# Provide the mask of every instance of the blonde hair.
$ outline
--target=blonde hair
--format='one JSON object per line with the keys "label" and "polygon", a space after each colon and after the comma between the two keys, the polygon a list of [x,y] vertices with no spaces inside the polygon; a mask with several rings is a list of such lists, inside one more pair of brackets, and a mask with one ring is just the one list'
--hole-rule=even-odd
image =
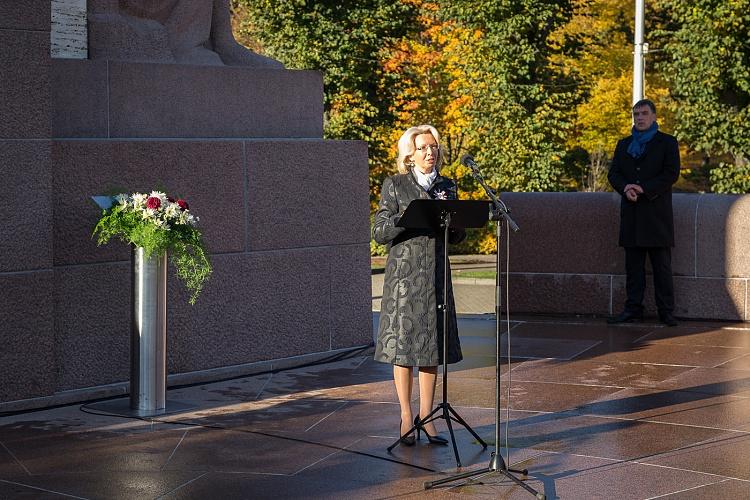
{"label": "blonde hair", "polygon": [[426,134],[431,134],[435,140],[438,146],[438,153],[434,168],[437,171],[442,164],[443,154],[440,144],[439,132],[431,125],[420,125],[408,129],[403,133],[398,142],[398,150],[397,167],[400,174],[408,173],[413,164],[412,157],[416,150],[415,141],[416,136]]}

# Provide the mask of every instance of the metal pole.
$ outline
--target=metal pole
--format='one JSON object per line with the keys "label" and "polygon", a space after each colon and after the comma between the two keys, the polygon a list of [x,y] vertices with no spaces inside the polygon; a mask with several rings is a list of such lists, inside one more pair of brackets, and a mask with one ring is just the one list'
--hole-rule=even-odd
{"label": "metal pole", "polygon": [[632,105],[644,98],[645,65],[644,56],[644,22],[645,0],[635,0],[635,26],[634,49],[633,78]]}
{"label": "metal pole", "polygon": [[[501,322],[502,294],[501,285],[502,281],[500,259],[501,230],[502,224],[500,220],[496,220],[496,258],[495,313],[496,369],[495,423],[500,421],[500,407],[499,403],[501,396],[500,392],[501,368],[500,362],[501,356]],[[495,450],[492,463],[495,471],[499,468],[496,462],[500,454],[500,436],[499,425],[495,425]],[[510,352],[507,356],[510,357]]]}

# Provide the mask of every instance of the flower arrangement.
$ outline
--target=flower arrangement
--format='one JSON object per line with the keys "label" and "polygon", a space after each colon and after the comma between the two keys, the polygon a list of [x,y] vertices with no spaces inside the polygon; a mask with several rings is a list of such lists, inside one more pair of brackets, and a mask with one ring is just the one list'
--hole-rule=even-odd
{"label": "flower arrangement", "polygon": [[171,262],[175,265],[178,277],[191,292],[190,303],[194,304],[212,270],[202,236],[196,225],[199,219],[190,213],[188,203],[182,199],[174,199],[159,191],[153,191],[149,194],[134,193],[111,196],[98,196],[93,198],[104,211],[94,229],[92,237],[97,235],[97,244],[102,245],[115,236],[127,243],[143,248],[146,256],[154,254],[158,256],[169,250]]}

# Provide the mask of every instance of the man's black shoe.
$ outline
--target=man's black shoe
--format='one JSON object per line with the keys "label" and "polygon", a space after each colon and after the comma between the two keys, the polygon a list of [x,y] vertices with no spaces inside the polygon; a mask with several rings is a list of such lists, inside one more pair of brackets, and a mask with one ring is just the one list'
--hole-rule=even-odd
{"label": "man's black shoe", "polygon": [[678,325],[678,323],[674,317],[671,313],[662,313],[664,314],[660,314],[660,321],[667,326],[672,327],[674,327]]}
{"label": "man's black shoe", "polygon": [[629,311],[624,311],[618,315],[608,318],[607,321],[608,324],[613,324],[634,322],[643,320],[643,314]]}

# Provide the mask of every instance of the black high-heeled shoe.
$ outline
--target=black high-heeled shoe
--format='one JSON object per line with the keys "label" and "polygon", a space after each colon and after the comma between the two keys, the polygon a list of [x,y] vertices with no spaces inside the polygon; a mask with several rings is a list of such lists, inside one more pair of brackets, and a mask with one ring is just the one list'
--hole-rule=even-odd
{"label": "black high-heeled shoe", "polygon": [[[414,434],[406,436],[402,436],[399,438],[399,442],[403,445],[408,446],[413,446],[416,444],[416,440]],[[401,431],[401,425],[402,421],[400,419],[399,426],[399,434]]]}
{"label": "black high-heeled shoe", "polygon": [[416,416],[414,422],[417,429],[417,439],[420,439],[420,431],[424,433],[427,437],[430,444],[447,445],[448,441],[444,438],[438,435],[430,435],[426,430],[420,420],[419,416]]}

